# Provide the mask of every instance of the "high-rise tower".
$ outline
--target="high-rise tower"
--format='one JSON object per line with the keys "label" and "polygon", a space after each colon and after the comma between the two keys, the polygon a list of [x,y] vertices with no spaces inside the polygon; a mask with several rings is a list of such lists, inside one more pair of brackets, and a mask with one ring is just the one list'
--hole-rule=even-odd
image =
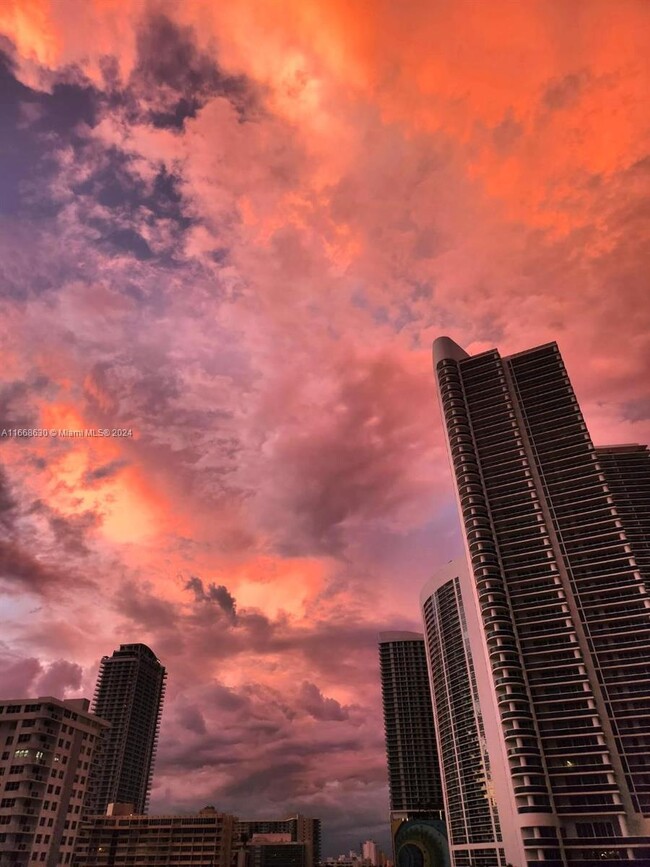
{"label": "high-rise tower", "polygon": [[135,814],[144,814],[147,810],[165,688],[166,671],[153,652],[145,644],[124,644],[109,657],[102,657],[93,706],[94,714],[110,723],[110,728],[105,735],[101,759],[95,766],[91,781],[91,807],[94,813],[104,813],[110,803],[132,804]]}
{"label": "high-rise tower", "polygon": [[422,634],[411,632],[384,632],[379,635],[379,652],[390,797],[390,816],[396,867],[412,867],[421,863],[433,867],[449,867],[449,857],[445,827],[442,821],[443,799],[424,638]]}
{"label": "high-rise tower", "polygon": [[430,814],[443,810],[443,804],[435,730],[429,685],[424,636],[413,632],[386,632],[379,635],[380,666],[388,767],[391,814],[399,813],[409,818],[420,812]]}
{"label": "high-rise tower", "polygon": [[647,446],[635,444],[599,447],[596,451],[598,461],[604,473],[608,488],[613,498],[616,509],[625,527],[625,532],[638,564],[646,577],[650,575],[650,452]]}
{"label": "high-rise tower", "polygon": [[484,717],[492,713],[500,723],[486,742],[492,763],[506,761],[508,772],[494,794],[504,813],[513,816],[512,827],[502,827],[506,854],[512,863],[563,865],[578,860],[650,858],[650,599],[646,587],[647,542],[642,523],[627,532],[630,516],[642,514],[638,491],[632,482],[608,481],[612,469],[593,446],[556,344],[549,344],[502,359],[496,349],[472,357],[447,337],[434,343],[434,363],[470,568],[471,602],[479,619],[481,639],[476,648],[488,666],[490,684],[484,699]]}
{"label": "high-rise tower", "polygon": [[503,776],[503,761],[492,769],[486,743],[486,726],[494,725],[494,719],[484,721],[481,709],[478,679],[486,681],[487,668],[475,670],[469,632],[476,639],[480,630],[471,605],[467,611],[462,598],[469,590],[467,567],[463,560],[450,563],[426,584],[421,593],[421,600],[436,730],[438,741],[449,845],[454,867],[463,867],[470,864],[482,867],[505,867],[506,861],[500,826],[501,822],[508,823],[510,816],[499,816],[495,795],[494,776]]}

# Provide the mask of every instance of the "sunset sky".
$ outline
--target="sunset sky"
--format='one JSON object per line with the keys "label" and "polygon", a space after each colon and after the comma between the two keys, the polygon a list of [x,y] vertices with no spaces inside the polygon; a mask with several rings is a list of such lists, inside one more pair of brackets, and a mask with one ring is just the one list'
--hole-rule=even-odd
{"label": "sunset sky", "polygon": [[302,812],[324,818],[326,854],[337,854],[372,836],[386,844],[387,791],[376,644],[378,630],[419,627],[418,592],[432,572],[462,551],[432,375],[430,341],[446,333],[473,353],[497,346],[505,354],[557,339],[596,443],[650,440],[650,37],[650,4],[644,0],[281,0],[4,0],[0,5],[0,156],[1,428],[131,428],[127,439],[0,439],[0,695],[92,696],[99,659],[123,642],[145,641],[169,669],[169,681],[151,811],[191,810],[210,803],[244,817]]}

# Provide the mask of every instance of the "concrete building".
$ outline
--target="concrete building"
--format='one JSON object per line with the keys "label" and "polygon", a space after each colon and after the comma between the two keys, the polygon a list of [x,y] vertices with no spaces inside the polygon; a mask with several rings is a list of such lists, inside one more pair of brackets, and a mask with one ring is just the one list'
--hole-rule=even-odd
{"label": "concrete building", "polygon": [[379,655],[390,796],[390,821],[394,860],[397,867],[415,867],[421,863],[431,867],[446,867],[449,859],[443,818],[443,796],[424,638],[422,634],[411,632],[384,632],[379,634]]}
{"label": "concrete building", "polygon": [[596,449],[597,460],[604,473],[607,485],[619,515],[624,525],[626,535],[640,569],[645,576],[650,575],[650,451],[646,445],[631,444],[624,445],[600,447]]}
{"label": "concrete building", "polygon": [[[451,857],[454,867],[505,867],[506,859],[502,841],[499,816],[494,796],[493,774],[486,744],[486,731],[480,704],[469,634],[469,629],[477,637],[481,632],[472,605],[468,606],[469,628],[462,597],[470,588],[466,563],[462,560],[450,563],[425,585],[420,596],[425,628],[431,687],[445,803],[445,816]],[[494,768],[497,775],[504,773],[504,762]],[[487,721],[488,728],[496,722],[492,719]]]}
{"label": "concrete building", "polygon": [[312,867],[312,855],[311,846],[305,842],[292,841],[290,834],[254,834],[244,848],[244,867]]}
{"label": "concrete building", "polygon": [[[621,448],[611,451],[594,449],[556,344],[549,344],[502,359],[495,349],[472,357],[447,337],[434,343],[434,364],[470,571],[468,603],[480,624],[474,659],[483,719],[499,721],[486,737],[505,854],[510,863],[557,867],[571,863],[634,858],[650,862],[650,598],[647,591],[647,537],[642,522],[632,527],[629,517],[643,514],[639,491],[631,480],[613,476],[612,467],[623,464]],[[508,771],[502,777],[494,773],[500,762]]]}
{"label": "concrete building", "polygon": [[140,867],[195,867],[202,864],[211,867],[231,867],[236,820],[233,816],[218,812],[213,807],[207,807],[194,816],[160,816],[138,815],[132,813],[132,805],[114,805],[111,815],[89,817],[82,827],[74,856],[74,867],[126,867],[131,864]]}
{"label": "concrete building", "polygon": [[147,811],[165,689],[166,671],[149,647],[142,644],[127,644],[102,659],[93,705],[94,713],[111,724],[104,741],[102,759],[92,771],[92,813],[104,814],[111,803],[133,804],[135,813],[144,815]]}
{"label": "concrete building", "polygon": [[385,867],[387,860],[385,853],[383,851],[374,840],[366,840],[362,845],[361,861],[364,867]]}
{"label": "concrete building", "polygon": [[373,867],[378,867],[379,863],[379,848],[374,840],[367,840],[362,845],[362,860]]}
{"label": "concrete building", "polygon": [[321,819],[307,817],[300,814],[296,814],[283,819],[240,819],[237,823],[237,838],[247,844],[257,835],[289,835],[290,842],[305,844],[307,862],[305,867],[316,867],[320,863],[321,853]]}
{"label": "concrete building", "polygon": [[0,701],[0,867],[21,867],[28,864],[46,865],[69,864],[79,830],[82,810],[87,793],[89,772],[105,723],[89,713],[89,702],[84,699],[59,700],[49,697]]}
{"label": "concrete building", "polygon": [[418,814],[440,816],[443,806],[437,745],[428,676],[425,642],[422,634],[411,632],[384,632],[379,634],[379,657],[389,785],[391,818],[411,818]]}

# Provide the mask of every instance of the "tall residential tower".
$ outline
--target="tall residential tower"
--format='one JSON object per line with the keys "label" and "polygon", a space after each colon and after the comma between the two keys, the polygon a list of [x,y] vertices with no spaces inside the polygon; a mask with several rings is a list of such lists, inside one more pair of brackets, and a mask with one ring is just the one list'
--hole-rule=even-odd
{"label": "tall residential tower", "polygon": [[613,468],[624,464],[621,449],[594,449],[556,344],[549,344],[502,359],[495,349],[472,357],[447,337],[434,343],[434,362],[470,570],[470,604],[477,615],[481,637],[476,646],[489,680],[483,691],[483,716],[493,715],[499,723],[486,740],[491,763],[504,762],[508,773],[494,783],[499,813],[514,817],[501,827],[506,858],[513,863],[557,867],[571,862],[650,857],[650,597],[647,591],[647,526],[634,473],[613,476]]}
{"label": "tall residential tower", "polygon": [[379,634],[379,654],[390,795],[390,816],[396,867],[412,867],[421,863],[434,867],[445,867],[449,864],[446,834],[442,819],[443,799],[424,638],[422,634],[411,632],[385,632]]}
{"label": "tall residential tower", "polygon": [[398,813],[409,818],[420,812],[429,814],[443,810],[443,804],[435,730],[429,685],[424,637],[420,633],[406,632],[386,632],[379,635],[380,666],[389,781],[391,815]]}
{"label": "tall residential tower", "polygon": [[153,652],[145,644],[124,644],[110,656],[102,658],[94,700],[93,710],[96,715],[111,724],[105,735],[101,760],[93,768],[91,809],[96,813],[105,813],[109,803],[132,804],[135,814],[145,814],[147,810],[165,689],[166,671]]}
{"label": "tall residential tower", "polygon": [[[452,561],[424,586],[421,597],[436,730],[438,741],[449,845],[454,867],[506,867],[500,824],[511,821],[511,816],[499,815],[494,793],[494,778],[504,774],[504,761],[500,762],[492,769],[485,736],[495,724],[494,716],[483,720],[474,655],[481,664],[481,653],[473,654],[470,640],[479,636],[480,629],[471,606],[465,606],[463,599],[469,588],[467,567],[464,561]],[[486,670],[477,672],[486,681]]]}

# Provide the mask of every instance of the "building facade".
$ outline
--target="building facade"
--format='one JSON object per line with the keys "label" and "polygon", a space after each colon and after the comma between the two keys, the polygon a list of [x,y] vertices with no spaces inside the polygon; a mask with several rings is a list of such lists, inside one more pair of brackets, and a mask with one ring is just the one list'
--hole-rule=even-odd
{"label": "building facade", "polygon": [[[478,683],[485,721],[491,716],[500,723],[486,741],[492,768],[502,761],[508,773],[494,784],[499,813],[512,818],[500,824],[507,860],[513,863],[554,867],[580,861],[650,859],[650,599],[646,587],[646,543],[642,526],[626,529],[626,522],[643,511],[634,484],[618,478],[609,487],[607,462],[592,443],[556,344],[550,344],[503,359],[495,349],[472,357],[447,337],[434,343],[434,365],[470,570],[471,598],[481,628],[477,650],[488,673],[486,683]],[[619,452],[610,463],[621,465]]]}
{"label": "building facade", "polygon": [[439,816],[443,808],[443,801],[435,730],[428,676],[425,642],[422,634],[411,632],[385,632],[379,634],[379,656],[389,784],[391,817],[411,818],[416,815]]}
{"label": "building facade", "polygon": [[92,771],[92,813],[103,814],[111,803],[133,803],[135,813],[144,815],[147,811],[165,689],[166,671],[149,647],[142,644],[127,644],[102,659],[93,704],[94,713],[111,724],[104,740],[102,760]]}
{"label": "building facade", "polygon": [[[432,695],[445,804],[445,816],[451,856],[455,867],[505,867],[506,863],[485,728],[481,707],[462,593],[469,588],[467,567],[464,560],[450,563],[424,586],[421,596]],[[473,632],[478,634],[478,624],[470,621]]]}
{"label": "building facade", "polygon": [[233,816],[218,812],[213,808],[207,807],[194,816],[153,816],[132,814],[132,805],[116,805],[114,815],[92,816],[83,824],[74,855],[73,867],[126,867],[131,864],[140,867],[195,867],[202,864],[211,867],[231,867],[236,820]]}
{"label": "building facade", "polygon": [[444,807],[434,719],[428,675],[424,635],[412,632],[384,632],[379,634],[379,656],[390,797],[390,822],[394,861],[397,867],[448,867],[449,857],[443,814]]}
{"label": "building facade", "polygon": [[366,840],[362,845],[362,860],[372,867],[378,867],[380,862],[379,855],[379,848],[374,840]]}
{"label": "building facade", "polygon": [[87,792],[89,772],[106,723],[89,713],[89,703],[86,699],[62,700],[51,697],[0,701],[0,867],[22,867],[29,864],[47,865],[70,864],[79,829],[83,807]]}
{"label": "building facade", "polygon": [[313,862],[309,844],[305,842],[292,841],[289,834],[255,834],[244,848],[244,867],[311,867]]}
{"label": "building facade", "polygon": [[266,835],[288,835],[290,843],[304,843],[307,861],[306,867],[317,867],[321,858],[321,819],[309,817],[299,814],[282,819],[239,819],[237,823],[237,838],[247,845],[255,836]]}
{"label": "building facade", "polygon": [[607,485],[619,515],[625,527],[625,533],[641,571],[646,576],[650,575],[650,451],[647,446],[635,444],[600,447],[596,449],[597,460],[604,473]]}

